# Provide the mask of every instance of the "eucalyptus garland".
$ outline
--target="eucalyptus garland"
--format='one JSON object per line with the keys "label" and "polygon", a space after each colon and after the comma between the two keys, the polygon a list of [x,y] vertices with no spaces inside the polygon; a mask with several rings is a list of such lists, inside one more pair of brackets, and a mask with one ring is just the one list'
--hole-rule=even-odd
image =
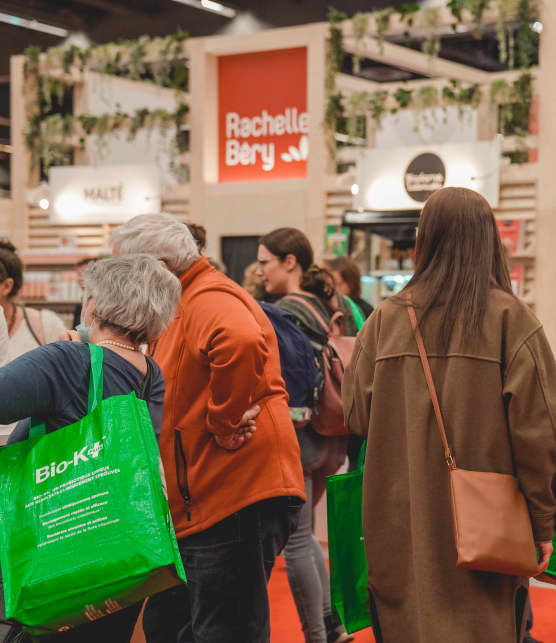
{"label": "eucalyptus garland", "polygon": [[127,140],[132,142],[140,131],[145,129],[150,132],[156,129],[163,134],[172,126],[176,127],[176,136],[173,144],[175,152],[172,156],[188,151],[184,145],[180,136],[180,131],[185,122],[189,109],[186,103],[181,103],[174,113],[163,109],[150,110],[145,108],[137,109],[134,113],[130,114],[118,110],[114,113],[98,115],[82,114],[78,116],[71,114],[63,115],[56,113],[43,117],[35,115],[29,120],[26,135],[26,142],[31,154],[33,167],[37,167],[40,160],[46,173],[52,165],[71,165],[71,151],[77,139],[80,145],[83,150],[86,141],[85,136],[96,136],[97,150],[101,157],[106,153],[108,144],[107,135],[118,132],[127,131]]}
{"label": "eucalyptus garland", "polygon": [[[188,69],[183,45],[189,35],[179,28],[175,33],[163,38],[153,38],[145,35],[136,40],[126,40],[94,46],[84,49],[80,48],[75,45],[54,47],[47,50],[41,59],[41,50],[33,46],[27,48],[24,53],[26,76],[40,76],[42,69],[50,70],[60,69],[68,76],[74,69],[81,73],[88,70],[135,80],[144,80],[152,82],[163,87],[187,91],[188,87]],[[156,49],[158,55],[155,61],[150,60],[149,52]]]}
{"label": "eucalyptus garland", "polygon": [[[475,35],[479,36],[483,26],[485,11],[495,9],[499,12],[496,30],[500,61],[512,69],[515,65],[524,70],[521,76],[511,85],[503,81],[494,81],[490,87],[491,98],[499,112],[499,131],[523,137],[527,135],[532,96],[532,75],[526,71],[533,64],[538,45],[539,35],[531,27],[539,18],[538,0],[448,0],[446,5],[454,18],[454,32],[461,25],[468,24],[469,19],[465,12],[470,12]],[[379,127],[389,104],[391,114],[410,107],[422,111],[420,118],[426,126],[432,127],[435,120],[435,113],[426,114],[434,107],[457,106],[460,117],[480,104],[482,88],[477,85],[465,85],[452,79],[439,91],[437,86],[424,86],[416,90],[399,88],[391,95],[384,92],[358,92],[347,100],[347,119],[345,113],[343,96],[336,91],[335,76],[343,67],[345,56],[340,22],[348,19],[345,13],[332,9],[329,14],[330,25],[326,80],[327,102],[325,124],[333,157],[335,152],[334,134],[340,123],[345,124],[344,129],[353,139],[361,133],[362,116],[370,115]],[[353,70],[356,74],[360,70],[361,55],[359,49],[372,21],[374,26],[373,36],[377,38],[381,52],[394,16],[406,27],[405,36],[409,39],[413,27],[425,32],[421,48],[431,58],[438,56],[441,45],[439,30],[441,13],[438,8],[421,9],[416,2],[404,2],[397,8],[388,7],[369,13],[358,13],[352,17],[352,27],[356,45],[356,53],[353,57]]]}
{"label": "eucalyptus garland", "polygon": [[[171,148],[171,164],[182,176],[185,170],[176,163],[177,155],[185,150],[181,130],[189,110],[188,105],[181,100],[174,114],[162,109],[139,109],[130,115],[118,110],[114,113],[98,115],[80,115],[64,114],[65,103],[71,89],[68,76],[88,70],[138,81],[152,82],[163,87],[184,91],[188,89],[189,73],[183,45],[189,34],[178,28],[176,33],[163,38],[144,36],[134,41],[122,41],[83,49],[73,45],[66,47],[52,47],[42,54],[38,47],[28,47],[24,53],[25,59],[24,72],[29,92],[36,92],[38,100],[27,105],[29,110],[26,137],[27,146],[31,154],[31,166],[36,169],[41,162],[45,173],[51,166],[72,164],[72,147],[77,137],[82,148],[85,144],[85,136],[95,135],[99,156],[106,155],[108,144],[107,134],[127,130],[128,140],[133,140],[141,129],[151,132],[155,127],[164,136],[171,125],[176,126],[176,136]],[[53,70],[60,70],[64,73],[59,79],[50,76]],[[149,55],[154,49],[158,54],[154,62]]]}

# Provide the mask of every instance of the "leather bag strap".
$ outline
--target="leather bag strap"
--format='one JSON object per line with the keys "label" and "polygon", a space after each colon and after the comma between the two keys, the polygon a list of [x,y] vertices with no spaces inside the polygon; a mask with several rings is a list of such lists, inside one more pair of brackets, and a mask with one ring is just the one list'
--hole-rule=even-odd
{"label": "leather bag strap", "polygon": [[416,341],[430,396],[433,406],[436,418],[437,424],[444,450],[445,459],[450,469],[456,469],[456,464],[450,449],[447,438],[443,419],[426,351],[422,335],[419,327],[411,293],[407,293],[406,297],[408,314]]}

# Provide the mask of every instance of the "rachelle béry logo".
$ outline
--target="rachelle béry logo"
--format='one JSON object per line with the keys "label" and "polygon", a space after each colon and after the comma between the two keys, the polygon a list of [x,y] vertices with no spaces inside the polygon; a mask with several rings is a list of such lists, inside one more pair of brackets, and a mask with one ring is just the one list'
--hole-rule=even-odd
{"label": "rachelle b\u00e9ry logo", "polygon": [[[230,167],[241,165],[246,166],[253,165],[261,165],[263,171],[268,172],[274,169],[276,164],[276,144],[281,136],[301,135],[298,146],[290,145],[287,151],[280,155],[281,160],[287,163],[305,161],[308,156],[308,141],[309,113],[300,111],[294,107],[287,107],[282,113],[271,114],[264,108],[259,115],[251,117],[242,116],[236,112],[227,112],[225,119],[225,164]],[[252,141],[262,137],[266,142]],[[273,137],[275,142],[268,141],[268,137]]]}
{"label": "rachelle b\u00e9ry logo", "polygon": [[307,136],[301,136],[298,149],[294,146],[289,146],[287,153],[282,153],[281,158],[284,162],[305,161],[308,157],[309,145]]}

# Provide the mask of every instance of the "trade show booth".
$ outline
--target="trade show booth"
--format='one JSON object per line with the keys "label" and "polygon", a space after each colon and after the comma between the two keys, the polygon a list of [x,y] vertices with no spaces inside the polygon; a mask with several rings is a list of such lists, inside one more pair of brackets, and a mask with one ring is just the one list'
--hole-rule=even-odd
{"label": "trade show booth", "polygon": [[[239,255],[253,260],[257,237],[279,226],[295,226],[307,232],[319,258],[348,248],[363,270],[365,291],[375,304],[383,294],[397,290],[411,270],[411,242],[417,214],[428,194],[442,186],[462,185],[482,192],[494,209],[511,256],[516,290],[544,321],[551,341],[556,344],[556,316],[551,275],[556,271],[556,257],[550,239],[556,232],[556,187],[552,177],[556,145],[556,123],[550,113],[555,90],[548,61],[556,56],[556,16],[542,4],[540,51],[525,59],[519,42],[513,44],[518,68],[493,71],[441,57],[443,39],[495,32],[495,25],[515,23],[491,10],[482,13],[480,26],[467,10],[457,17],[447,7],[436,10],[432,26],[426,9],[409,17],[393,9],[385,26],[375,14],[363,18],[332,14],[331,22],[233,35],[187,38],[182,32],[163,38],[92,47],[88,50],[56,48],[14,57],[11,62],[12,162],[10,199],[0,199],[0,235],[9,236],[22,251],[27,271],[26,302],[62,306],[71,288],[60,288],[77,257],[105,253],[113,226],[136,213],[165,211],[207,227],[208,255],[234,264],[233,275],[239,281],[244,263],[234,260]],[[350,232],[349,244],[335,242]]]}

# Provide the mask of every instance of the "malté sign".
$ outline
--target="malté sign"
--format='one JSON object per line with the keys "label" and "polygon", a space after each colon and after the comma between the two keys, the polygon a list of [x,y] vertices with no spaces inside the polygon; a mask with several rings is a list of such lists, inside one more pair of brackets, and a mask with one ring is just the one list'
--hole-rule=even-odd
{"label": "malt\u00e9 sign", "polygon": [[219,131],[219,182],[250,181],[295,178],[305,178],[307,164],[309,115],[307,111],[307,51],[305,47],[219,57],[218,61]]}

